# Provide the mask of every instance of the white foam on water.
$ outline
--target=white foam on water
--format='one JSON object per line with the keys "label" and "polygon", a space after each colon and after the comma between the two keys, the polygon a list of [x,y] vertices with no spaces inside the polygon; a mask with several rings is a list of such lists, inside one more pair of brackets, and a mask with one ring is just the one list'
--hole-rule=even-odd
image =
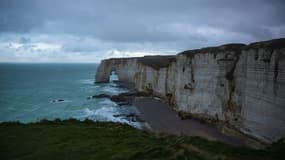
{"label": "white foam on water", "polygon": [[101,91],[107,93],[114,95],[119,94],[125,92],[126,92],[129,90],[121,88],[115,86],[118,85],[114,83],[110,83],[107,85],[102,87]]}
{"label": "white foam on water", "polygon": [[105,92],[111,93],[115,94],[118,93],[118,89],[114,87],[110,86],[112,85],[107,85],[103,87],[102,86],[102,91]]}
{"label": "white foam on water", "polygon": [[[95,108],[90,106],[84,108],[79,110],[79,112],[77,112],[77,117],[82,120],[86,119],[87,118],[96,121],[108,121],[122,123],[130,125],[137,128],[143,128],[143,123],[139,122],[134,122],[128,119],[128,118],[124,116],[117,116],[127,114],[136,112],[133,109],[129,108],[122,108],[119,106],[114,102],[109,99],[96,99],[97,103]],[[108,83],[102,84],[95,84],[96,90],[96,94],[101,94],[116,95],[128,91],[127,89],[119,88],[117,84],[112,82]],[[87,81],[82,81],[85,82],[89,82]],[[92,83],[93,85],[93,80]]]}
{"label": "white foam on water", "polygon": [[[103,106],[103,107],[96,109],[85,108],[84,107],[83,112],[81,116],[81,119],[87,119],[85,118],[91,119],[97,121],[105,121],[122,123],[130,125],[137,128],[142,128],[142,124],[139,122],[132,122],[128,120],[124,117],[123,116],[119,116],[115,117],[114,115],[117,115],[122,114],[118,108],[115,108],[119,106]],[[108,101],[104,101],[106,102]],[[104,103],[106,104],[108,103]]]}
{"label": "white foam on water", "polygon": [[94,79],[83,79],[79,80],[79,83],[84,84],[88,84],[93,85],[94,83]]}
{"label": "white foam on water", "polygon": [[128,123],[127,120],[125,120],[119,117],[115,117],[112,115],[119,114],[118,109],[117,111],[115,107],[105,107],[107,106],[96,109],[91,109],[87,108],[83,109],[84,114],[83,117],[83,118],[87,118],[92,119],[98,121],[108,121],[124,123]]}
{"label": "white foam on water", "polygon": [[106,107],[111,106],[113,107],[118,105],[114,102],[108,99],[103,99],[99,102],[100,106],[108,106]]}

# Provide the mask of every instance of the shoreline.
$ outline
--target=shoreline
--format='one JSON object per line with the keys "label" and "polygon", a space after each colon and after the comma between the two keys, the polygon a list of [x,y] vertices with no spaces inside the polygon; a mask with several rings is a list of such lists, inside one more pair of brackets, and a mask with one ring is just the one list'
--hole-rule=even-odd
{"label": "shoreline", "polygon": [[184,118],[180,116],[178,112],[174,110],[172,106],[168,103],[157,97],[158,98],[153,97],[150,93],[144,92],[139,92],[135,90],[133,83],[126,82],[120,81],[115,81],[116,87],[120,88],[124,88],[128,90],[128,92],[106,97],[102,94],[96,95],[92,98],[108,98],[119,106],[124,107],[128,107],[128,105],[131,105],[137,109],[138,113],[130,114],[129,117],[135,118],[135,121],[142,122],[144,123],[142,130],[147,130],[155,133],[159,133],[171,135],[184,135],[194,137],[199,137],[204,138],[211,141],[219,141],[230,145],[239,146],[244,146],[257,149],[261,149],[266,147],[267,145],[247,135],[242,134],[230,128],[228,128],[222,124],[216,124],[210,123],[206,121],[202,121],[194,117],[190,118]]}
{"label": "shoreline", "polygon": [[225,143],[237,146],[247,146],[246,142],[242,139],[238,137],[230,136],[223,133],[214,126],[210,124],[205,123],[201,123],[201,122],[195,119],[187,119],[183,120],[179,117],[177,112],[172,109],[171,106],[156,99],[148,97],[138,97],[134,100],[133,104],[138,110],[140,114],[141,118],[147,122],[151,128],[150,130],[156,133],[164,133],[174,135],[185,135],[189,136],[206,138],[207,140],[216,141],[221,141]]}

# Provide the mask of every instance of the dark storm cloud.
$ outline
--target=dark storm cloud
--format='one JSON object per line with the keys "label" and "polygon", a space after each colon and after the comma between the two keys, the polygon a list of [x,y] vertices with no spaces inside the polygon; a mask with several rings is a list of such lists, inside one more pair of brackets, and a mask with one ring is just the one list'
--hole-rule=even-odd
{"label": "dark storm cloud", "polygon": [[[46,43],[56,43],[61,45],[61,49],[67,53],[74,52],[92,52],[112,50],[125,50],[129,51],[144,50],[156,50],[160,51],[181,50],[233,42],[247,42],[283,37],[285,36],[285,0],[0,0],[0,32],[1,40],[5,42],[1,45],[6,47],[6,42],[12,42],[14,37],[16,42],[22,44],[35,43],[36,40],[40,40]],[[47,37],[42,38],[41,34],[49,35]],[[82,37],[85,41],[79,41]],[[11,35],[3,38],[7,34]]]}
{"label": "dark storm cloud", "polygon": [[203,26],[208,26],[222,30],[250,35],[257,39],[272,38],[274,33],[269,29],[281,27],[285,25],[284,18],[285,12],[284,1],[269,0],[217,0],[213,1],[193,0],[175,0],[170,1],[162,0],[141,1],[137,0],[103,0],[99,1],[51,0],[27,0],[23,1],[13,0],[1,0],[0,5],[0,28],[0,32],[36,32],[59,33],[67,33],[83,35],[91,35],[97,38],[116,41],[172,41],[190,39],[200,39],[206,37],[200,37],[194,33],[182,37],[180,34],[171,33],[171,31],[160,30],[161,25],[166,26],[176,24],[184,26],[186,30],[189,24],[196,28]]}

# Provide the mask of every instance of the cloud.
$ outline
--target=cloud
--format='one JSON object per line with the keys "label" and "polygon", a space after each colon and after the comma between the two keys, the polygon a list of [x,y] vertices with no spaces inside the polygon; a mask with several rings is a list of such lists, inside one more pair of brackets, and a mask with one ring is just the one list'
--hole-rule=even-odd
{"label": "cloud", "polygon": [[[130,43],[115,43],[103,41],[91,37],[87,37],[68,35],[57,35],[31,34],[5,34],[0,37],[0,62],[9,62],[13,61],[24,62],[98,62],[102,59],[114,57],[121,57],[142,56],[152,54],[173,54],[177,52],[177,51],[160,52],[160,47],[163,48],[164,44],[160,46],[154,46],[150,44]],[[132,48],[136,45],[136,49]]]}
{"label": "cloud", "polygon": [[[78,60],[83,60],[79,56],[92,58],[97,62],[109,56],[111,51],[116,56],[115,51],[119,52],[121,56],[133,56],[154,53],[170,54],[184,50],[228,43],[238,42],[245,43],[276,38],[284,37],[285,23],[283,15],[285,15],[285,2],[282,0],[238,0],[175,0],[120,0],[86,0],[82,1],[72,0],[27,0],[23,1],[13,0],[0,0],[0,60],[5,62],[6,57],[32,57],[36,59],[36,56],[47,57],[51,59],[57,58],[63,61],[69,60],[73,57],[78,57]],[[6,47],[10,44],[12,48]],[[43,61],[47,58],[41,58]]]}

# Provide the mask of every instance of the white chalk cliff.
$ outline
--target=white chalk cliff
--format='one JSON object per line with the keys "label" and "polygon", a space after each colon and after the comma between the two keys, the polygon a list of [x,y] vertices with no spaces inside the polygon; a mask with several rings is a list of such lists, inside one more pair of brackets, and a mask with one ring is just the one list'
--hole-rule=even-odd
{"label": "white chalk cliff", "polygon": [[190,113],[199,117],[203,117],[220,120],[231,125],[240,131],[267,143],[273,142],[285,136],[285,39],[278,39],[274,40],[254,43],[248,45],[240,44],[231,44],[194,50],[185,51],[174,56],[149,56],[138,58],[117,58],[102,60],[96,75],[96,82],[107,82],[111,71],[116,70],[120,81],[133,82],[137,90],[142,91],[151,91],[155,95],[163,98],[173,105],[177,111]]}

